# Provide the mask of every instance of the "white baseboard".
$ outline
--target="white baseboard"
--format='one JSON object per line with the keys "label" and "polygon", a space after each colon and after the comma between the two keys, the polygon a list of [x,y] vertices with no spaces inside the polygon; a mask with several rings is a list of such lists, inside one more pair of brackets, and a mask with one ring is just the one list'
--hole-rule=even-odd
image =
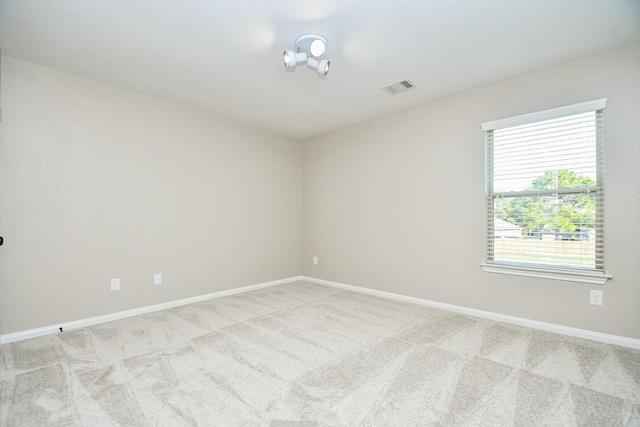
{"label": "white baseboard", "polygon": [[231,289],[179,300],[172,301],[155,305],[142,307],[130,310],[53,325],[39,328],[2,335],[0,335],[0,344],[5,344],[60,332],[61,326],[64,331],[68,331],[108,322],[127,318],[158,311],[213,299],[251,291],[302,280],[302,276],[297,276],[289,278]]}
{"label": "white baseboard", "polygon": [[536,329],[605,343],[636,349],[640,349],[640,340],[626,337],[602,333],[549,323],[490,312],[413,297],[351,285],[344,284],[306,276],[302,276],[301,280],[348,290],[402,301],[464,314]]}
{"label": "white baseboard", "polygon": [[591,331],[490,312],[398,294],[304,276],[297,276],[289,278],[241,287],[145,307],[119,312],[18,332],[0,335],[0,345],[51,334],[58,333],[60,327],[67,331],[163,310],[213,299],[303,280],[309,282],[406,302],[445,310],[546,331],[640,350],[640,340],[636,339]]}

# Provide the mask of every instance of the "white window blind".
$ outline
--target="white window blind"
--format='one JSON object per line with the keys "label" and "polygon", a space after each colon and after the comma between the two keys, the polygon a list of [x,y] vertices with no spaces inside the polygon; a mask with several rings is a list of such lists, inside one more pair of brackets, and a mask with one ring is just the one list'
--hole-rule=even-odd
{"label": "white window blind", "polygon": [[487,195],[487,264],[506,265],[550,269],[604,272],[603,202],[604,198],[602,124],[602,111],[606,104],[606,99],[584,103],[483,124],[486,137]]}

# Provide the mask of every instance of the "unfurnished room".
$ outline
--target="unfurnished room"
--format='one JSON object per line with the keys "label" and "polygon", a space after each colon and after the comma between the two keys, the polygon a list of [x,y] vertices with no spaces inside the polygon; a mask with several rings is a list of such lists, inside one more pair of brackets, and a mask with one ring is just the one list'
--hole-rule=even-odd
{"label": "unfurnished room", "polygon": [[396,1],[332,0],[193,0],[0,0],[0,426],[470,426],[640,426],[640,0],[418,0]]}

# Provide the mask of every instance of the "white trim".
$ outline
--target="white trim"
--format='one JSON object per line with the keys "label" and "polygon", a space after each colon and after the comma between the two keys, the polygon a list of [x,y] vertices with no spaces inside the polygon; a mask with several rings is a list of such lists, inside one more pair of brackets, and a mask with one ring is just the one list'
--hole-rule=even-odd
{"label": "white trim", "polygon": [[445,310],[541,330],[636,349],[640,349],[640,340],[631,338],[607,334],[511,316],[413,297],[351,285],[344,284],[306,276],[296,276],[290,278],[232,289],[141,308],[120,312],[29,330],[4,335],[0,335],[0,344],[6,344],[31,338],[57,333],[60,327],[67,331],[162,310],[260,289],[303,280],[310,282],[377,296]]}
{"label": "white trim", "polygon": [[612,275],[598,272],[588,272],[546,269],[542,268],[515,266],[500,264],[491,264],[483,263],[481,266],[484,272],[505,274],[565,281],[579,282],[597,285],[604,285],[608,279],[612,278]]}
{"label": "white trim", "polygon": [[486,131],[515,126],[572,115],[577,114],[600,110],[606,107],[607,99],[603,98],[595,100],[541,111],[487,122],[481,124],[482,131]]}
{"label": "white trim", "polygon": [[213,299],[256,290],[302,280],[302,275],[289,278],[241,287],[188,298],[119,312],[69,322],[23,331],[8,334],[0,335],[0,344],[5,344],[55,333],[59,333],[59,328],[62,327],[64,331],[78,329],[94,325],[150,313]]}
{"label": "white trim", "polygon": [[517,325],[559,334],[575,337],[636,349],[640,349],[640,339],[636,339],[581,329],[512,316],[443,303],[382,291],[350,285],[304,276],[302,276],[301,280],[381,297],[393,299],[420,305],[436,308],[468,315]]}

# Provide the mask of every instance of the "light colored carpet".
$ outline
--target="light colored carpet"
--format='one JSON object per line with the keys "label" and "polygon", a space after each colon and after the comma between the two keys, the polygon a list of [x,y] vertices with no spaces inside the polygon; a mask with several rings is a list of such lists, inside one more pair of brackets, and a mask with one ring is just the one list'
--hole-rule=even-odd
{"label": "light colored carpet", "polygon": [[592,342],[309,283],[297,282],[63,333],[1,346],[0,425],[5,426],[430,426],[611,426],[640,424],[640,351]]}

